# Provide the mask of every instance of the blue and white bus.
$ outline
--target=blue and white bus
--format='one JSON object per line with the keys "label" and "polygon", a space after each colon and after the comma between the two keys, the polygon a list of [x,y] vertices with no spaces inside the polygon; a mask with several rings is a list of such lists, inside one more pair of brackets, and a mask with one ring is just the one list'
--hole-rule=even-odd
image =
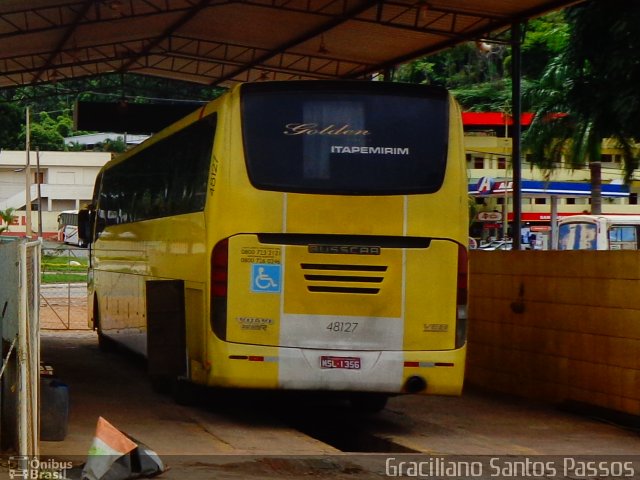
{"label": "blue and white bus", "polygon": [[640,215],[585,215],[566,216],[558,221],[558,250],[638,250],[640,233]]}

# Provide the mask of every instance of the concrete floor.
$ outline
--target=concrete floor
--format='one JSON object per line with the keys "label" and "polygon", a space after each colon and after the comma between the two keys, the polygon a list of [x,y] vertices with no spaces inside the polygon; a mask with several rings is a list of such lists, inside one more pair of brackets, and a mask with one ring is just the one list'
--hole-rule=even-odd
{"label": "concrete floor", "polygon": [[[87,331],[75,332],[44,332],[42,336],[42,359],[53,366],[57,376],[69,386],[71,400],[68,435],[63,442],[41,442],[41,454],[46,457],[72,459],[75,465],[84,461],[92,441],[98,416],[102,417],[156,451],[172,468],[160,478],[298,478],[309,475],[315,478],[384,478],[388,472],[384,468],[393,451],[368,455],[344,453],[299,431],[287,418],[288,414],[303,422],[306,415],[328,425],[348,425],[422,454],[418,458],[480,456],[485,463],[490,457],[554,459],[566,456],[634,456],[640,454],[640,437],[638,433],[592,419],[569,414],[547,406],[471,390],[459,398],[409,396],[392,398],[387,408],[376,417],[360,418],[334,409],[288,406],[282,408],[259,397],[251,398],[231,397],[206,407],[179,407],[168,397],[154,392],[146,375],[144,361],[125,352],[103,353],[98,350],[95,333]],[[640,462],[634,469],[640,479]]]}

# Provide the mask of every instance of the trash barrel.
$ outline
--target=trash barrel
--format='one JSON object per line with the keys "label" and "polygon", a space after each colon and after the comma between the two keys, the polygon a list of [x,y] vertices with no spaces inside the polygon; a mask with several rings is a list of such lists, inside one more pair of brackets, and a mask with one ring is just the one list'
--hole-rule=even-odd
{"label": "trash barrel", "polygon": [[69,399],[69,391],[68,386],[59,380],[48,377],[41,377],[40,402],[40,440],[47,441],[61,441],[65,439],[68,429]]}

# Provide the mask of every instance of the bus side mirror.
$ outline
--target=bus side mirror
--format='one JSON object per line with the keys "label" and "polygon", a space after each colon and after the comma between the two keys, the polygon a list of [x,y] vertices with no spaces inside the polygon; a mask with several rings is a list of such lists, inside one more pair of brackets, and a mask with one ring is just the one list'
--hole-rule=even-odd
{"label": "bus side mirror", "polygon": [[81,209],[78,213],[78,237],[82,245],[87,245],[92,243],[93,220],[94,216],[92,211],[88,209]]}

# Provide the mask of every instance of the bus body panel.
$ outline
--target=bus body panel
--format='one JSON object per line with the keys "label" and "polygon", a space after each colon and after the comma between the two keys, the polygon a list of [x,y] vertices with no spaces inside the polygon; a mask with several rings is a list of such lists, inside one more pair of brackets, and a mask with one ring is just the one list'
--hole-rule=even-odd
{"label": "bus body panel", "polygon": [[[173,217],[171,228],[167,228],[163,220],[158,219],[109,227],[102,232],[92,246],[92,279],[89,286],[90,304],[98,303],[100,328],[103,333],[138,353],[146,355],[146,299],[145,281],[153,280],[183,279],[190,290],[203,292],[206,271],[203,267],[209,260],[205,242],[204,216],[201,212]],[[203,303],[186,302],[185,316],[189,324],[188,332],[196,326],[195,316],[202,323]],[[189,335],[192,343],[196,344],[202,340]],[[203,348],[194,347],[195,351],[202,352]]]}
{"label": "bus body panel", "polygon": [[[307,245],[277,245],[260,243],[256,235],[242,235],[230,238],[229,255],[229,279],[227,341],[248,344],[311,348],[409,350],[442,349],[453,348],[455,329],[456,276],[450,265],[457,262],[458,245],[451,241],[435,240],[423,241],[429,247],[411,249],[374,246]],[[327,249],[350,249],[353,253],[321,253]],[[389,238],[379,237],[380,245]],[[375,242],[376,237],[368,237],[366,241]]]}

